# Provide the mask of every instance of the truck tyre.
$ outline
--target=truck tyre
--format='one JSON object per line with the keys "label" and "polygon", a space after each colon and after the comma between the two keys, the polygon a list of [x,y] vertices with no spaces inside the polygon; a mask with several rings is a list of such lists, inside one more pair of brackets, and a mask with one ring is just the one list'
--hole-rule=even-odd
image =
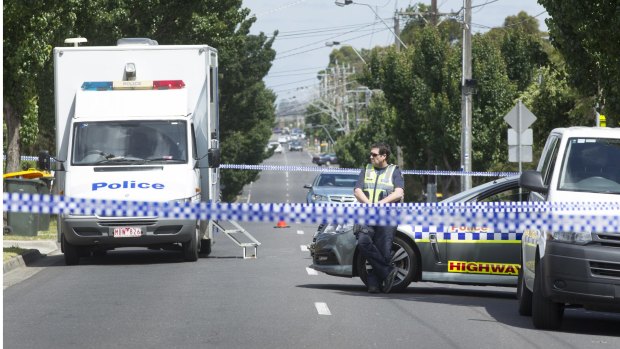
{"label": "truck tyre", "polygon": [[212,244],[212,240],[210,239],[203,239],[201,240],[200,249],[200,254],[202,257],[206,257],[210,255],[212,249],[211,242]]}
{"label": "truck tyre", "polygon": [[532,301],[532,319],[535,328],[542,329],[557,329],[560,327],[564,311],[564,304],[554,302],[544,296],[542,282],[541,262],[540,260],[536,263],[535,272],[534,287]]}
{"label": "truck tyre", "polygon": [[[417,262],[416,254],[413,249],[405,240],[398,236],[395,235],[392,246],[392,263],[400,270],[396,276],[391,292],[401,292],[405,290],[412,281],[415,275],[417,275],[419,266]],[[367,280],[368,270],[373,269],[362,255],[359,252],[356,259],[358,275],[367,287],[368,283]]]}
{"label": "truck tyre", "polygon": [[64,258],[66,266],[67,265],[76,265],[79,263],[80,257],[80,252],[78,246],[73,245],[67,242],[67,241],[64,235],[63,235],[61,240],[62,246],[62,250],[64,254]]}
{"label": "truck tyre", "polygon": [[193,262],[198,260],[198,243],[199,227],[195,227],[195,232],[192,236],[190,240],[187,242],[182,243],[183,251],[185,260]]}
{"label": "truck tyre", "polygon": [[518,301],[518,311],[520,315],[525,316],[532,316],[532,292],[526,287],[523,275],[523,265],[522,265],[518,275],[517,295]]}

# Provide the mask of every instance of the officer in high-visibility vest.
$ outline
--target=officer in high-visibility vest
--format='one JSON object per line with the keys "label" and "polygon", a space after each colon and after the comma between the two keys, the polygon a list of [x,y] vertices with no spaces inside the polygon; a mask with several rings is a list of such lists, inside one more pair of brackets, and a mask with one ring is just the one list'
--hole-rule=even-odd
{"label": "officer in high-visibility vest", "polygon": [[[388,164],[390,153],[390,147],[383,143],[377,143],[371,146],[370,155],[370,162],[361,172],[354,190],[354,195],[360,203],[371,204],[382,204],[402,201],[404,195],[404,180],[401,170],[395,165]],[[373,268],[368,274],[367,282],[368,286],[368,292],[373,293],[383,292],[389,293],[393,285],[398,270],[391,264],[392,252],[392,244],[397,226],[374,226],[372,227],[364,227],[357,232],[358,245],[362,254]]]}

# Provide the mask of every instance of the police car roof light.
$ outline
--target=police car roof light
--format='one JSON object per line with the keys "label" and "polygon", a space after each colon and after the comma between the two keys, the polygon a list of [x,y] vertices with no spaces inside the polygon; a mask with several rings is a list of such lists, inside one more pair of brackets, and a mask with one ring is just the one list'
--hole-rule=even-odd
{"label": "police car roof light", "polygon": [[[135,81],[131,81],[131,86],[126,86],[128,82],[121,82],[115,83],[111,81],[92,81],[88,82],[84,82],[81,86],[82,90],[93,91],[105,91],[109,90],[122,89],[149,89],[149,86],[142,85],[146,82]],[[185,83],[181,80],[160,80],[156,81],[153,81],[150,89],[156,89],[160,90],[165,89],[180,89],[185,87]],[[150,86],[150,82],[148,82]]]}
{"label": "police car roof light", "polygon": [[156,89],[180,89],[184,87],[185,87],[185,83],[181,80],[161,80],[159,81],[153,81],[153,88]]}
{"label": "police car roof light", "polygon": [[112,90],[114,84],[110,81],[92,81],[90,82],[85,82],[81,85],[82,90],[95,91],[99,91]]}

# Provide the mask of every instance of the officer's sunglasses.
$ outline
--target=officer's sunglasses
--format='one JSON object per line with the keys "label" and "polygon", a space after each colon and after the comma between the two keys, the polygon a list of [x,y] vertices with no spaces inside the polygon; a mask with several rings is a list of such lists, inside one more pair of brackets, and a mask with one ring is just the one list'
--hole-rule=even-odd
{"label": "officer's sunglasses", "polygon": [[373,158],[378,156],[382,154],[374,153],[371,152],[370,154],[371,155],[369,156]]}

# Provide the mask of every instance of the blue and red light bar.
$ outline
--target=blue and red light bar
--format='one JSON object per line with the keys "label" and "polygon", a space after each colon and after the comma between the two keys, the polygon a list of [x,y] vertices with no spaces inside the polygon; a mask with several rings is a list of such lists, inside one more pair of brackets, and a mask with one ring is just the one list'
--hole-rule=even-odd
{"label": "blue and red light bar", "polygon": [[156,81],[97,81],[85,82],[81,85],[82,90],[91,91],[127,90],[136,90],[153,89],[157,90],[170,89],[180,89],[185,87],[185,83],[181,80],[158,80]]}

